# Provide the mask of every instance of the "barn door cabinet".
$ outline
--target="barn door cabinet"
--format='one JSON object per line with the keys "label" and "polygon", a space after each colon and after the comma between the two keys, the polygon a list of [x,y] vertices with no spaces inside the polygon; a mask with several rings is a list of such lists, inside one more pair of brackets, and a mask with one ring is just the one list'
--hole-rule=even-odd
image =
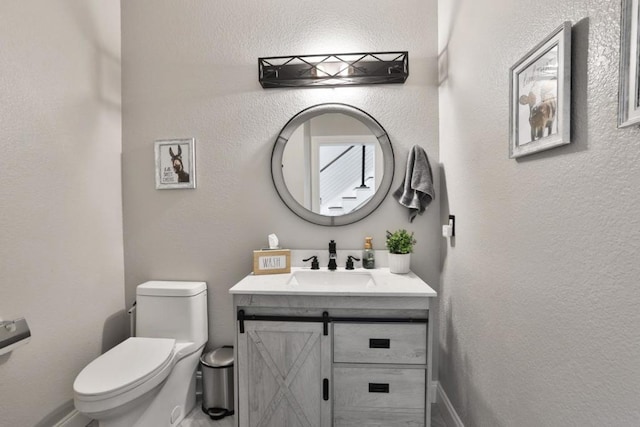
{"label": "barn door cabinet", "polygon": [[331,377],[330,337],[322,334],[322,326],[316,323],[256,321],[246,322],[243,333],[238,334],[237,349],[237,364],[239,387],[239,395],[236,416],[242,426],[300,426],[327,427],[331,426],[331,408],[328,396],[323,396],[323,379]]}
{"label": "barn door cabinet", "polygon": [[370,295],[290,295],[262,294],[236,293],[232,289],[236,317],[236,426],[241,427],[280,427],[284,426],[327,427],[405,427],[430,426],[431,349],[428,343],[432,332],[428,318],[431,298],[423,295],[406,296]]}

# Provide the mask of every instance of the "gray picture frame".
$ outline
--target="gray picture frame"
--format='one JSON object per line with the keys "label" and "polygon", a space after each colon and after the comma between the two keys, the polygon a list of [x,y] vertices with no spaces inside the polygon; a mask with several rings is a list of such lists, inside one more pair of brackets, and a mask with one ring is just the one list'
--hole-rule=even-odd
{"label": "gray picture frame", "polygon": [[639,8],[639,0],[622,0],[621,7],[620,62],[618,104],[618,127],[621,128],[631,126],[640,123],[640,68],[639,60],[640,38],[638,22],[640,13]]}
{"label": "gray picture frame", "polygon": [[167,189],[196,189],[195,148],[195,138],[189,138],[187,139],[178,139],[158,140],[154,142],[155,164],[155,175],[156,189],[162,190]]}
{"label": "gray picture frame", "polygon": [[509,158],[517,158],[570,143],[571,81],[571,21],[565,21],[510,68],[510,107]]}

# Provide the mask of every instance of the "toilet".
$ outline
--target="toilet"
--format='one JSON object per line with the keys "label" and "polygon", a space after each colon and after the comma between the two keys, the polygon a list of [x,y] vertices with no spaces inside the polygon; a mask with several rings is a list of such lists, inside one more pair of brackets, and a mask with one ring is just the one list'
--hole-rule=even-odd
{"label": "toilet", "polygon": [[205,282],[149,281],[138,286],[136,293],[137,316],[136,323],[136,337],[131,337],[97,358],[84,368],[76,378],[73,386],[75,407],[81,413],[98,421],[100,427],[176,427],[195,405],[195,374],[201,353],[208,339],[207,302],[207,290]]}

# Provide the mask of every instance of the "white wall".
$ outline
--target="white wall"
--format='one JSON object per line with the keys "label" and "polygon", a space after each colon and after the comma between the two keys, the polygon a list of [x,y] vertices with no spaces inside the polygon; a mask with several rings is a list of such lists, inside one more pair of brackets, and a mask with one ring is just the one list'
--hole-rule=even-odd
{"label": "white wall", "polygon": [[[268,233],[277,233],[284,248],[328,248],[329,239],[335,239],[339,249],[362,248],[365,236],[373,236],[375,249],[384,249],[385,230],[405,227],[415,232],[418,242],[412,268],[436,289],[439,281],[439,199],[425,214],[409,224],[407,211],[389,196],[375,213],[359,223],[338,228],[322,227],[305,222],[293,214],[280,200],[271,181],[270,156],[278,132],[293,115],[312,105],[328,102],[341,102],[361,108],[376,118],[389,133],[396,156],[396,175],[392,188],[400,186],[409,148],[418,143],[426,149],[435,168],[438,162],[438,144],[435,1],[406,0],[401,3],[384,0],[323,1],[251,0],[239,2],[142,0],[122,3],[123,73],[123,155],[126,300],[132,302],[137,284],[149,279],[183,279],[204,280],[209,283],[210,347],[232,343],[234,318],[228,289],[252,270],[252,250],[265,246]],[[396,50],[409,50],[411,75],[405,85],[381,85],[368,87],[264,90],[258,83],[257,58],[262,56]],[[198,188],[194,190],[154,190],[153,140],[173,137],[196,137]]]}
{"label": "white wall", "polygon": [[[616,129],[620,1],[561,1],[460,0],[439,2],[440,51],[448,50],[450,74],[440,89],[440,149],[443,168],[441,186],[443,217],[450,212],[457,216],[455,244],[443,247],[439,379],[466,426],[633,426],[640,421],[640,293],[638,289],[640,242],[640,174],[638,170],[640,129]],[[515,161],[508,158],[508,131],[509,67],[566,19],[573,21],[573,75],[572,144]]]}
{"label": "white wall", "polygon": [[39,0],[7,1],[1,1],[0,26],[1,53],[0,58],[0,134],[2,182],[0,186],[0,318],[25,316],[32,332],[32,341],[8,355],[0,356],[0,427],[49,425],[57,412],[70,409],[73,379],[87,363],[122,338],[126,323],[117,314],[124,309],[120,155],[121,151],[119,2]]}

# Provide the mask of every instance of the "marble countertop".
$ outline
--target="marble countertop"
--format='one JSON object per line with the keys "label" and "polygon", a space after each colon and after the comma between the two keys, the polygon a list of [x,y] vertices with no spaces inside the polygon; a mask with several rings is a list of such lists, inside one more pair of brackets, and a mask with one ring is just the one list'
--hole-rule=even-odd
{"label": "marble countertop", "polygon": [[361,268],[350,270],[339,268],[335,271],[328,271],[325,267],[314,271],[307,267],[291,267],[291,273],[282,274],[260,275],[249,274],[228,291],[232,294],[286,295],[361,296],[406,297],[436,297],[437,293],[426,283],[412,272],[405,274],[396,274],[390,273],[388,268],[378,268],[369,270]]}

